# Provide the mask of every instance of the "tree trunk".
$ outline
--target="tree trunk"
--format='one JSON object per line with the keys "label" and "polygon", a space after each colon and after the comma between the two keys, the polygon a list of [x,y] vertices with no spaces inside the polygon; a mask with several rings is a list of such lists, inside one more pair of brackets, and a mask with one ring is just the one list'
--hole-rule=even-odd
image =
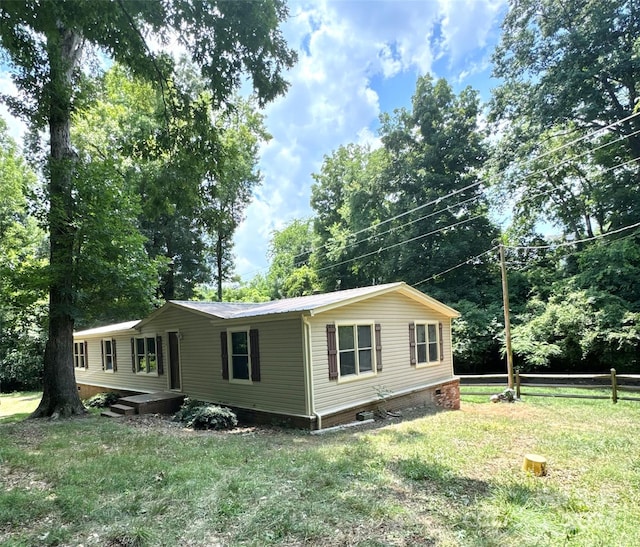
{"label": "tree trunk", "polygon": [[219,230],[217,236],[216,249],[217,257],[216,255],[217,277],[217,295],[218,301],[222,302],[223,296],[223,289],[222,285],[223,281],[223,245],[222,236]]}
{"label": "tree trunk", "polygon": [[73,339],[75,292],[74,277],[74,237],[73,174],[76,157],[71,145],[70,126],[74,70],[79,63],[82,49],[82,39],[77,33],[61,28],[47,35],[47,47],[50,67],[49,102],[50,155],[49,162],[49,217],[50,255],[49,278],[49,334],[44,353],[43,398],[31,418],[46,417],[56,418],[84,414],[86,411],[80,399],[76,383],[73,364]]}

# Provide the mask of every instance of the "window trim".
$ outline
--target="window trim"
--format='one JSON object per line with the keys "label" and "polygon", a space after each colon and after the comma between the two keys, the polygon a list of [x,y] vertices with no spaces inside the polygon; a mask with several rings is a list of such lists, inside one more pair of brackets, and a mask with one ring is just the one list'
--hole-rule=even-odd
{"label": "window trim", "polygon": [[[443,358],[442,353],[442,334],[439,321],[435,320],[416,320],[413,322],[415,329],[415,355],[416,361],[414,366],[417,368],[421,368],[432,367],[438,364],[440,364]],[[425,342],[422,343],[418,342],[418,326],[425,326]],[[436,359],[434,360],[429,360],[429,345],[435,343],[437,352]],[[427,360],[425,361],[420,361],[418,357],[419,353],[418,349],[420,345],[425,345],[425,353]],[[428,326],[432,324],[435,328],[435,341],[430,343],[428,333],[429,331]]]}
{"label": "window trim", "polygon": [[[74,370],[88,370],[88,345],[86,340],[80,340],[76,341],[74,340],[73,350],[73,354]],[[81,357],[83,365],[78,367],[78,364]],[[76,351],[77,348],[82,348],[81,354]]]}
{"label": "window trim", "polygon": [[[133,371],[136,375],[156,377],[159,376],[160,359],[161,359],[158,347],[159,340],[157,334],[149,335],[132,336],[133,344],[133,348],[132,357],[135,370]],[[149,354],[147,340],[154,339],[156,362],[156,367],[154,371],[149,371]],[[143,354],[138,353],[138,340],[144,340],[144,348],[145,370],[139,370],[138,365],[139,363],[138,358]]]}
{"label": "window trim", "polygon": [[[252,362],[252,350],[251,329],[249,325],[226,328],[227,349],[228,382],[236,384],[252,385],[256,381],[253,377]],[[233,374],[233,353],[232,334],[241,332],[245,333],[247,340],[247,364],[249,379],[239,378],[235,378]]]}
{"label": "window trim", "polygon": [[[334,322],[335,328],[335,333],[337,372],[338,374],[337,379],[338,383],[346,383],[363,380],[377,376],[379,368],[378,365],[378,351],[376,339],[376,322],[373,320],[343,320]],[[339,331],[340,327],[347,327],[350,326],[356,329],[361,326],[366,326],[370,328],[371,342],[371,346],[368,348],[371,352],[371,369],[360,373],[357,339],[357,329],[354,333],[354,346],[353,350],[356,363],[356,371],[354,374],[342,375],[340,357],[341,353]]]}
{"label": "window trim", "polygon": [[[114,338],[102,338],[100,342],[101,344],[101,349],[102,371],[109,374],[112,374],[117,371],[117,367],[116,346]],[[111,369],[107,368],[107,355],[110,355],[111,359]],[[110,354],[107,354],[106,347],[107,342],[110,344],[111,352]]]}

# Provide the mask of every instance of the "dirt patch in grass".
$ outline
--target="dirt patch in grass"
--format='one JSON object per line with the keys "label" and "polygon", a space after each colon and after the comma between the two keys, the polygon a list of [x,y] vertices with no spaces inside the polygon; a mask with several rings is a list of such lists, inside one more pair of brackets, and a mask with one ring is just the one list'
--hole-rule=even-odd
{"label": "dirt patch in grass", "polygon": [[32,472],[12,469],[0,463],[0,484],[4,490],[8,492],[17,489],[27,490],[28,491],[33,490],[41,492],[45,492],[51,489],[51,486],[45,481]]}

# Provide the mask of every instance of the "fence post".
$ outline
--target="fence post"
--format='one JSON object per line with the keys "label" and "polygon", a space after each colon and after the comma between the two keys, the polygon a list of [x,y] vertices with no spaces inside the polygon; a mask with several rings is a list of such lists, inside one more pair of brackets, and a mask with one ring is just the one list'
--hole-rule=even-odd
{"label": "fence post", "polygon": [[617,385],[616,370],[613,368],[611,368],[611,378],[612,396],[612,400],[614,404],[616,404],[618,400],[617,389]]}
{"label": "fence post", "polygon": [[521,387],[519,371],[520,370],[516,369],[516,395],[517,399],[521,399]]}

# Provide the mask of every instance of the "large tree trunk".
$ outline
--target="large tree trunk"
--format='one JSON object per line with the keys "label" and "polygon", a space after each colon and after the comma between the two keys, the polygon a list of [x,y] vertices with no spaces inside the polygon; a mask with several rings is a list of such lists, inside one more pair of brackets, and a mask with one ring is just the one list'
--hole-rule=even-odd
{"label": "large tree trunk", "polygon": [[73,363],[73,338],[75,293],[74,276],[74,225],[73,174],[76,157],[71,144],[70,125],[74,70],[79,63],[82,47],[82,38],[72,30],[59,28],[47,36],[47,47],[50,67],[49,100],[50,155],[49,164],[49,220],[50,242],[49,295],[49,335],[44,353],[43,397],[38,407],[30,417],[66,417],[85,413],[76,384]]}
{"label": "large tree trunk", "polygon": [[218,230],[216,246],[216,250],[217,284],[217,295],[218,301],[222,302],[223,298],[223,289],[222,285],[223,281],[223,246],[222,235]]}

